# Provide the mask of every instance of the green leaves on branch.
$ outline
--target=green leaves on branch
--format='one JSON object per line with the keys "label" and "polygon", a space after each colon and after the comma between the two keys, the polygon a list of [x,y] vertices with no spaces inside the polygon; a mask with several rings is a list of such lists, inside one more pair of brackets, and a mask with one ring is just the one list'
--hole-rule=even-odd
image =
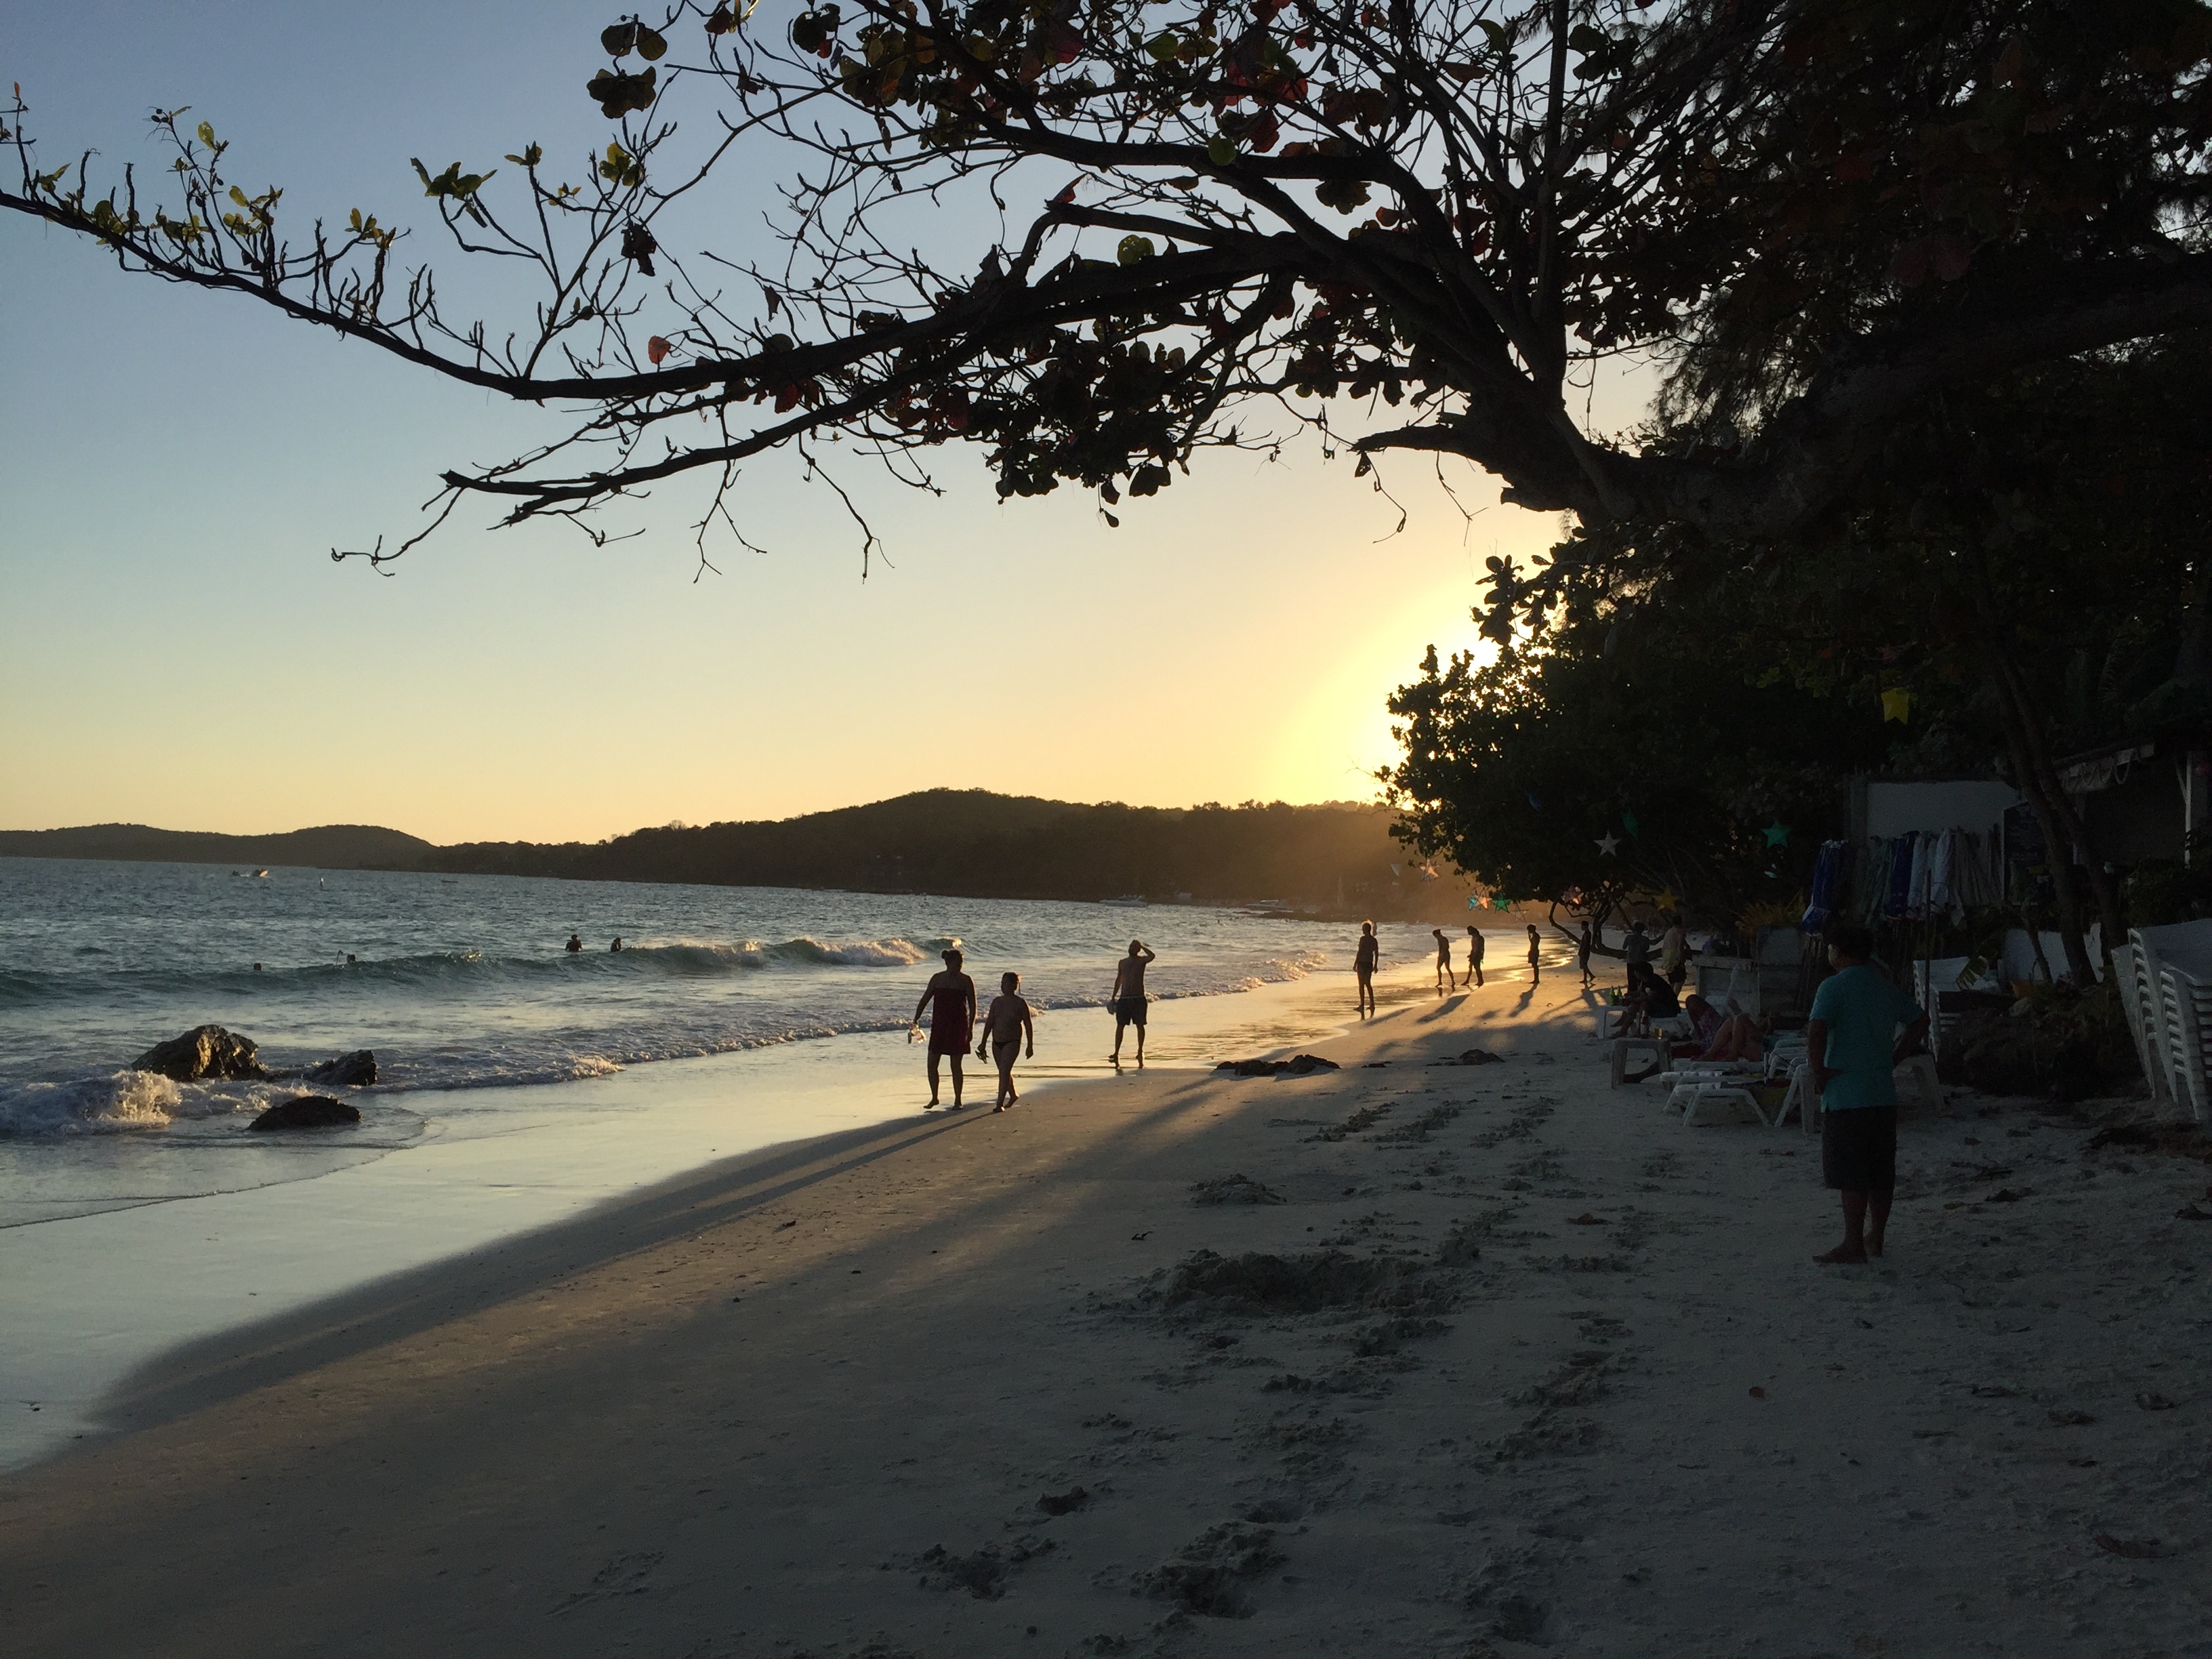
{"label": "green leaves on branch", "polygon": [[794,48],[825,59],[830,56],[833,42],[842,18],[840,9],[835,3],[804,10],[794,19],[790,27],[790,38]]}
{"label": "green leaves on branch", "polygon": [[601,43],[611,57],[618,60],[635,52],[647,63],[655,63],[665,55],[669,46],[665,37],[633,16],[610,27],[602,32]]}
{"label": "green leaves on branch", "polygon": [[418,158],[410,158],[411,163],[423,184],[425,197],[458,199],[465,203],[477,194],[482,185],[495,176],[494,173],[463,174],[459,162],[451,163],[446,170],[434,178]]}
{"label": "green leaves on branch", "polygon": [[629,153],[619,143],[610,142],[603,158],[596,164],[599,177],[617,188],[629,189],[641,185],[645,177],[642,161]]}
{"label": "green leaves on branch", "polygon": [[617,120],[628,112],[648,110],[657,96],[657,70],[649,67],[639,75],[601,69],[586,84],[587,94],[599,104],[605,118]]}

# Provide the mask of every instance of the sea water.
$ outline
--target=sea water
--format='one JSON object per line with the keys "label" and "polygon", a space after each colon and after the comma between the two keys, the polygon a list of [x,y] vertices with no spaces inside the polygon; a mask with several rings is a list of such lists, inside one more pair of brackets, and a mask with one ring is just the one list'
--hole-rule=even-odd
{"label": "sea water", "polygon": [[[958,944],[985,1000],[1008,969],[1043,1018],[1039,1057],[1052,1053],[1053,1012],[1103,1006],[1132,935],[1158,952],[1146,989],[1162,1000],[1218,995],[1348,966],[1355,928],[1306,918],[1178,905],[1133,908],[1086,903],[482,876],[0,858],[0,1225],[313,1175],[403,1148],[460,1119],[561,1110],[562,1085],[674,1060],[905,1029],[940,951]],[[178,1084],[130,1066],[152,1044],[210,1022],[254,1039],[270,1067],[299,1067],[354,1048],[374,1051],[377,1085],[343,1093],[362,1109],[361,1127],[321,1140],[289,1137],[280,1152],[246,1127],[266,1106],[301,1091],[295,1081]],[[1425,928],[1385,927],[1385,962],[1421,962],[1433,953]],[[1492,960],[1517,952],[1517,939],[1499,935]]]}

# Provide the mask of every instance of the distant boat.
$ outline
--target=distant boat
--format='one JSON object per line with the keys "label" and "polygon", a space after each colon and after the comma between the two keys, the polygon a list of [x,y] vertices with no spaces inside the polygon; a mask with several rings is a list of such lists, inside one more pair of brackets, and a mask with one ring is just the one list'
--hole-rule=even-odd
{"label": "distant boat", "polygon": [[1119,896],[1099,901],[1102,904],[1117,907],[1143,907],[1148,902],[1142,895],[1126,894]]}

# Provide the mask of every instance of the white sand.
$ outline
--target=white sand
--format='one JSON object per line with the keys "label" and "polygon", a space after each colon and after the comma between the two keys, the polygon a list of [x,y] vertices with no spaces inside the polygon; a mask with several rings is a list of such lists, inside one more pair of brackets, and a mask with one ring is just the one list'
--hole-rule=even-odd
{"label": "white sand", "polygon": [[[1046,1090],[1014,1113],[908,1121],[698,1171],[619,1206],[167,1357],[110,1404],[117,1434],[0,1484],[0,1650],[9,1654],[865,1656],[997,1654],[2212,1655],[2212,1575],[2206,1572],[2208,1224],[2172,1218],[2212,1177],[2203,1163],[2083,1145],[2082,1121],[1968,1100],[1906,1125],[1904,1183],[1884,1264],[1821,1270],[1807,1259],[1837,1232],[1814,1153],[1796,1129],[1681,1128],[1646,1089],[1611,1091],[1566,991],[1509,983],[1441,1009],[1411,1006],[1322,1048],[1349,1069],[1306,1079],[1234,1081],[1165,1070]],[[1400,1304],[1276,1308],[1162,1296],[1194,1252],[1343,1255]],[[1191,1183],[1239,1174],[1283,1202],[1200,1206]],[[1510,1057],[1498,1066],[1429,1070],[1419,1061],[1479,1042]],[[1340,1139],[1320,1132],[1388,1108]],[[1328,1279],[1294,1261],[1293,1290]]]}

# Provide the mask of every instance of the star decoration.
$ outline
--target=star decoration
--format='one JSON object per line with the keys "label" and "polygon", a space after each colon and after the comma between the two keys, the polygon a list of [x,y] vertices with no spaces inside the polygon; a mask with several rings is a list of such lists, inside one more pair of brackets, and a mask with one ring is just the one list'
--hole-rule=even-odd
{"label": "star decoration", "polygon": [[1620,838],[1609,832],[1606,836],[1596,841],[1595,844],[1602,854],[1607,856],[1615,855]]}
{"label": "star decoration", "polygon": [[1778,819],[1764,830],[1766,844],[1770,848],[1785,846],[1791,832],[1790,829],[1780,823]]}
{"label": "star decoration", "polygon": [[1480,895],[1469,895],[1467,901],[1468,908],[1471,910],[1479,910],[1484,908],[1485,901]]}
{"label": "star decoration", "polygon": [[1899,723],[1909,723],[1913,695],[1908,689],[1893,688],[1881,691],[1881,696],[1884,722],[1894,720]]}
{"label": "star decoration", "polygon": [[1654,902],[1659,909],[1670,911],[1677,908],[1680,902],[1679,896],[1670,889],[1662,890],[1656,896]]}

